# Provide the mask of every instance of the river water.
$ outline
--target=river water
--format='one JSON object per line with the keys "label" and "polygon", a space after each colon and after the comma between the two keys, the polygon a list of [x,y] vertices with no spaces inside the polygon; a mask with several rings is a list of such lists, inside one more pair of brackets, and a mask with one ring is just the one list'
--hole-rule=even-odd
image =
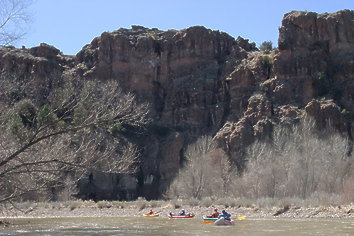
{"label": "river water", "polygon": [[235,225],[231,226],[216,226],[212,224],[204,224],[201,218],[185,219],[169,219],[166,217],[149,218],[145,217],[88,217],[82,218],[78,217],[68,218],[30,218],[12,219],[8,220],[11,224],[7,226],[0,226],[0,235],[59,235],[125,235],[152,235],[156,236],[173,235],[230,235],[284,235],[288,236],[299,235],[334,235],[338,236],[345,235],[354,235],[354,218],[337,219],[298,219],[276,218],[249,218],[242,220],[235,221]]}

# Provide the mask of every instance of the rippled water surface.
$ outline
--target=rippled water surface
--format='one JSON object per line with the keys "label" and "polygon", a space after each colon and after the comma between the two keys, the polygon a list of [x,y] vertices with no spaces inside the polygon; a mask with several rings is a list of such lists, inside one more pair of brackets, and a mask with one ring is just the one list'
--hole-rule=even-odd
{"label": "rippled water surface", "polygon": [[220,234],[231,235],[284,235],[288,236],[297,235],[354,235],[354,218],[338,219],[261,219],[248,218],[244,220],[236,221],[235,226],[216,226],[212,224],[204,224],[201,218],[186,219],[170,219],[163,217],[152,218],[136,217],[99,217],[97,218],[40,218],[10,219],[10,225],[6,227],[0,225],[0,235],[216,235]]}

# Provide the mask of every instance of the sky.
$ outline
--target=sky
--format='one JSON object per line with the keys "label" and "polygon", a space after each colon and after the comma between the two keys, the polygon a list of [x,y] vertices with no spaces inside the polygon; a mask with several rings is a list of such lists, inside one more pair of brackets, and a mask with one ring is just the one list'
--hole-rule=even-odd
{"label": "sky", "polygon": [[34,47],[43,42],[54,46],[65,54],[74,55],[94,39],[106,31],[110,32],[122,28],[131,28],[131,25],[139,25],[151,28],[157,28],[163,30],[174,29],[178,30],[197,25],[201,25],[213,30],[219,30],[227,33],[235,38],[240,36],[259,45],[265,41],[273,41],[273,46],[277,46],[278,32],[284,14],[293,10],[310,11],[321,13],[326,12],[330,13],[345,9],[354,10],[354,0],[31,0],[28,11],[31,17],[28,32],[24,39],[18,42],[16,46]]}

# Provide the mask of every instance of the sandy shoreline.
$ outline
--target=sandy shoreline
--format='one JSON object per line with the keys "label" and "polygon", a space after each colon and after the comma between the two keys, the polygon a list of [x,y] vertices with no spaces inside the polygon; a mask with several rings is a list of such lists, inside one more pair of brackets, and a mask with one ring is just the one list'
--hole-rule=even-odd
{"label": "sandy shoreline", "polygon": [[[43,217],[94,217],[141,216],[152,209],[156,212],[160,211],[159,215],[166,218],[169,212],[177,213],[181,210],[182,206],[177,206],[169,202],[145,202],[141,203],[115,202],[75,202],[37,203],[26,204],[22,203],[14,206],[4,206],[0,208],[0,219],[12,218]],[[346,205],[338,206],[304,207],[294,206],[259,208],[256,206],[242,207],[244,206],[225,207],[224,205],[200,206],[196,206],[184,205],[183,207],[186,211],[195,213],[195,217],[200,217],[212,213],[215,206],[220,210],[225,209],[234,217],[245,216],[248,218],[270,218],[274,217],[297,218],[354,218],[354,203]]]}

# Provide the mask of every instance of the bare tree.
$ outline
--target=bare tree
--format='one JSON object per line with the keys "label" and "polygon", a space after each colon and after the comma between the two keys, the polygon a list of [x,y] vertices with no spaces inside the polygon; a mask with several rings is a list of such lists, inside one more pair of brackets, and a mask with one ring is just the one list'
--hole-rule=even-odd
{"label": "bare tree", "polygon": [[136,173],[139,160],[139,151],[137,147],[124,139],[119,133],[124,126],[135,127],[141,127],[149,122],[148,114],[149,106],[145,104],[137,104],[134,95],[127,93],[123,93],[116,82],[108,82],[102,83],[89,81],[78,87],[69,84],[62,88],[55,90],[47,99],[51,102],[38,107],[27,99],[21,100],[15,104],[1,120],[0,179],[0,185],[3,190],[0,194],[0,202],[8,201],[12,199],[35,193],[57,187],[62,187],[64,183],[63,178],[70,173],[75,181],[81,178],[87,171],[93,169],[112,173]]}
{"label": "bare tree", "polygon": [[236,170],[225,154],[216,147],[210,137],[202,137],[188,147],[186,151],[186,165],[181,170],[178,176],[171,185],[170,194],[175,197],[183,198],[224,197],[244,197],[253,199],[268,198],[283,198],[292,197],[306,199],[316,196],[325,196],[334,194],[343,195],[343,200],[351,200],[350,194],[352,190],[351,184],[354,177],[354,163],[353,156],[348,156],[349,143],[347,139],[331,129],[321,130],[316,129],[315,121],[305,118],[300,124],[286,127],[275,127],[271,140],[258,141],[249,147],[248,151],[246,168],[241,175]]}
{"label": "bare tree", "polygon": [[196,142],[189,145],[185,153],[186,161],[185,166],[180,172],[178,176],[172,184],[171,186],[171,190],[172,195],[183,198],[187,198],[191,197],[196,198],[201,198],[205,190],[206,184],[205,176],[207,175],[206,171],[209,160],[207,155],[216,145],[212,142],[212,138],[208,136],[200,137]]}
{"label": "bare tree", "polygon": [[353,178],[353,157],[347,155],[348,151],[348,140],[332,130],[328,131],[319,131],[315,129],[315,123],[310,120],[305,120],[301,124],[289,128],[279,127],[275,129],[272,142],[268,143],[256,142],[249,150],[249,156],[247,170],[238,181],[238,193],[243,196],[257,199],[263,197],[281,198],[288,197],[299,197],[305,199],[310,197],[316,193],[320,193],[341,194],[345,182],[349,179]]}
{"label": "bare tree", "polygon": [[177,197],[184,198],[193,198],[200,199],[206,196],[223,196],[229,192],[229,185],[234,174],[231,168],[231,164],[228,158],[221,149],[217,149],[216,144],[210,136],[201,136],[196,142],[189,145],[185,153],[186,159],[185,167],[181,170],[178,176],[172,184],[171,187],[171,194]]}
{"label": "bare tree", "polygon": [[30,3],[30,0],[0,0],[0,46],[8,45],[17,41],[22,38],[25,34],[25,26],[29,19],[29,17],[26,11]]}

